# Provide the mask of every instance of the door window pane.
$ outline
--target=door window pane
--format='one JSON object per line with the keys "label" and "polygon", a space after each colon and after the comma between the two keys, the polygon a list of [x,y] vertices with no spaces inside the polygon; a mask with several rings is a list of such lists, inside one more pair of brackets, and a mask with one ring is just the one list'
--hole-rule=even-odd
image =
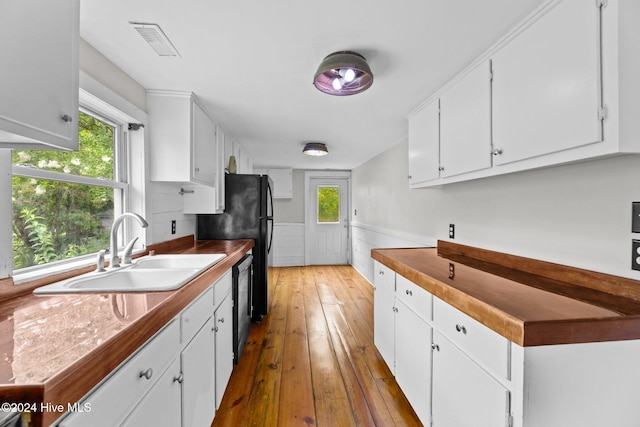
{"label": "door window pane", "polygon": [[318,208],[317,215],[317,221],[319,224],[326,223],[340,223],[340,188],[336,186],[318,186],[317,191],[317,204]]}

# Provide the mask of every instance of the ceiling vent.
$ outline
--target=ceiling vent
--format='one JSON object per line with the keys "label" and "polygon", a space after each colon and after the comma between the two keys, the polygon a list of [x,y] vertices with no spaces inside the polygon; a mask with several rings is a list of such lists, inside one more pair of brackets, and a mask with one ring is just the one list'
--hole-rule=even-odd
{"label": "ceiling vent", "polygon": [[175,47],[162,30],[158,24],[146,23],[128,22],[143,38],[154,50],[159,56],[170,57],[180,57],[180,55]]}

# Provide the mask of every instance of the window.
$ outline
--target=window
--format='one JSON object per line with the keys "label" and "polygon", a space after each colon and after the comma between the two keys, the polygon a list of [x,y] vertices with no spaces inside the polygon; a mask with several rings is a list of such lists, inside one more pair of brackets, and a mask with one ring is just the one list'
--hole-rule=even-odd
{"label": "window", "polygon": [[336,186],[317,186],[317,204],[318,208],[317,217],[317,222],[320,224],[332,224],[340,222],[340,188]]}
{"label": "window", "polygon": [[126,158],[124,154],[124,126],[87,111],[81,111],[79,117],[79,150],[72,152],[41,150],[13,150],[12,155],[13,254],[14,270],[37,266],[92,253],[108,247],[110,227],[115,216],[122,212],[128,186],[126,182]]}

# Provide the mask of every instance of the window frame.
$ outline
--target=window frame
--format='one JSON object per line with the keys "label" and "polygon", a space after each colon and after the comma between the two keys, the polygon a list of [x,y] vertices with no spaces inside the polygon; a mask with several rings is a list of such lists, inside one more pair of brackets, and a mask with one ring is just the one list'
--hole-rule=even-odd
{"label": "window frame", "polygon": [[[74,184],[97,186],[114,190],[119,190],[119,197],[114,197],[114,218],[127,211],[130,205],[131,186],[129,182],[131,174],[130,167],[130,158],[131,152],[128,141],[128,125],[131,119],[124,113],[84,91],[80,89],[80,96],[79,111],[94,117],[114,127],[114,179],[97,178],[78,175],[74,175],[31,167],[11,164],[11,177],[16,176],[35,179],[42,179]],[[44,264],[31,266],[18,269],[12,269],[12,274],[15,284],[36,279],[51,274],[91,264],[95,258],[96,253],[90,253],[71,258],[59,260]],[[119,242],[124,242],[130,238],[131,233],[125,221],[120,230]]]}

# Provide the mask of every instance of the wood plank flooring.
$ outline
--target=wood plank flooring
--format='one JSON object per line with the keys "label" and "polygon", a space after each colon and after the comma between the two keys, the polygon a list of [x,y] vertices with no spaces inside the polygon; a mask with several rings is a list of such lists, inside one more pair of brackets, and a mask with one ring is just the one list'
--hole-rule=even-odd
{"label": "wood plank flooring", "polygon": [[417,426],[421,424],[374,345],[373,338],[373,290],[370,284],[350,266],[270,267],[270,312],[261,323],[254,323],[240,361],[235,368],[223,400],[213,423],[212,427],[263,426],[317,426],[321,427],[350,426]]}

